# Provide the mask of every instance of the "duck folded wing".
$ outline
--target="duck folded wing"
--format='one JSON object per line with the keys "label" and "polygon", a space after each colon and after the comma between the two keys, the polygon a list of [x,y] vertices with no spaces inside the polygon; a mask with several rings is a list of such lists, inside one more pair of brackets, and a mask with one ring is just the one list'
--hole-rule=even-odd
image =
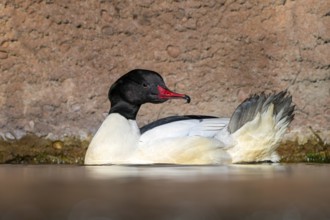
{"label": "duck folded wing", "polygon": [[183,137],[194,136],[198,136],[210,138],[214,137],[222,130],[227,126],[229,122],[229,118],[218,118],[210,116],[171,116],[173,117],[164,118],[156,121],[141,128],[141,132],[140,143],[147,143],[168,138]]}

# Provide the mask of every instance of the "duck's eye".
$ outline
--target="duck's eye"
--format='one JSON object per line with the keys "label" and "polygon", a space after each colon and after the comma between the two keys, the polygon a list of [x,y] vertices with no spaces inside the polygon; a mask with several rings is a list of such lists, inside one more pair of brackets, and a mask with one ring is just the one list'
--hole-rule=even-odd
{"label": "duck's eye", "polygon": [[141,85],[145,88],[147,88],[149,86],[145,83],[144,83]]}

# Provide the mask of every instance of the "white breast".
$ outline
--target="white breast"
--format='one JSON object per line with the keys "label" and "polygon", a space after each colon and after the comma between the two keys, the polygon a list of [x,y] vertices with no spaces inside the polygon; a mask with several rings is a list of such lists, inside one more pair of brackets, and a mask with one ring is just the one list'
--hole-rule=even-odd
{"label": "white breast", "polygon": [[112,164],[127,163],[127,159],[131,156],[136,149],[140,135],[140,132],[135,120],[128,120],[119,114],[113,113],[108,116],[104,121],[99,129],[93,138],[90,144],[86,153],[85,160],[85,164]]}

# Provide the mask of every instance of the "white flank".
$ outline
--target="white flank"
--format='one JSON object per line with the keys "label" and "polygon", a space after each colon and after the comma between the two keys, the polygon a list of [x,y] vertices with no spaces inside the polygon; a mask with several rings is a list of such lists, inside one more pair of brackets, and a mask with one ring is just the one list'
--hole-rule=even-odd
{"label": "white flank", "polygon": [[147,144],[140,143],[139,149],[136,153],[131,159],[132,163],[137,163],[143,161],[149,161],[149,163],[159,163],[182,164],[216,164],[227,163],[231,162],[230,156],[223,149],[223,145],[220,141],[213,138],[209,138],[198,136],[187,136],[185,137],[180,137],[160,139],[156,141],[152,141]]}

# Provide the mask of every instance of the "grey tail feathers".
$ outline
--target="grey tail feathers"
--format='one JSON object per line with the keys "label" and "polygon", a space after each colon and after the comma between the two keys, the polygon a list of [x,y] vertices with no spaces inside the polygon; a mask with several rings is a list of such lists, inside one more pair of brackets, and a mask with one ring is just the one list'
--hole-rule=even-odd
{"label": "grey tail feathers", "polygon": [[294,116],[294,111],[295,105],[292,104],[292,96],[288,94],[287,89],[276,94],[272,94],[266,95],[264,92],[259,95],[253,95],[248,98],[241,103],[236,109],[232,115],[228,127],[228,132],[233,133],[239,129],[248,122],[253,120],[258,113],[262,113],[266,111],[272,102],[274,106],[274,112],[273,112],[277,125],[280,121],[284,120],[287,125],[293,120]]}

